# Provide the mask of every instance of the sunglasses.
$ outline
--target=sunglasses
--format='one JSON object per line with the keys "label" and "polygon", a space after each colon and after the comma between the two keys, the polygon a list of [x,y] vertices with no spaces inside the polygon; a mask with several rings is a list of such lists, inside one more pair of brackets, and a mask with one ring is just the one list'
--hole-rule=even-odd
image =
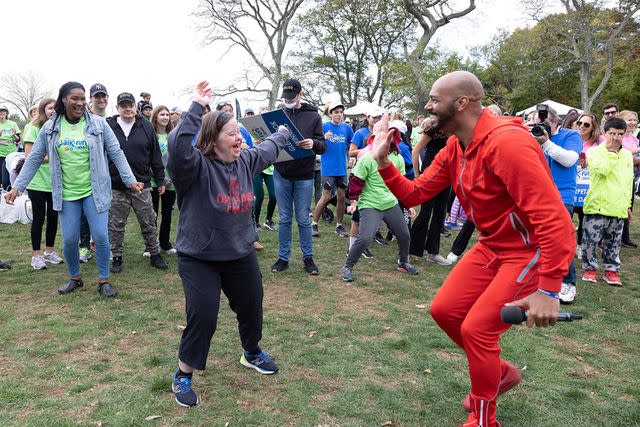
{"label": "sunglasses", "polygon": [[217,107],[222,107],[226,105],[231,105],[230,101],[220,101],[217,105],[219,106]]}
{"label": "sunglasses", "polygon": [[609,115],[613,115],[617,114],[617,111],[613,110],[615,111],[604,111],[603,114],[607,116]]}
{"label": "sunglasses", "polygon": [[577,121],[576,124],[578,127],[583,126],[588,129],[589,128],[591,127],[591,123],[579,121]]}

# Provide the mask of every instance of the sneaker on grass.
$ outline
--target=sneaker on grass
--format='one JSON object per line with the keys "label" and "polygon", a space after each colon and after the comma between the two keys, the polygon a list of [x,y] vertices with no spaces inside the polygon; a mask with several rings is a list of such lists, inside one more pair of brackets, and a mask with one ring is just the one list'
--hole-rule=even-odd
{"label": "sneaker on grass", "polygon": [[439,254],[427,254],[426,260],[429,262],[432,262],[440,265],[447,266],[452,264],[453,262],[444,257]]}
{"label": "sneaker on grass", "polygon": [[362,256],[367,259],[373,259],[374,257],[374,256],[371,252],[369,248],[367,246],[362,253]]}
{"label": "sneaker on grass", "polygon": [[583,275],[582,280],[588,282],[597,282],[597,274],[596,270],[585,270]]}
{"label": "sneaker on grass", "polygon": [[279,369],[277,365],[271,360],[272,355],[266,353],[261,349],[259,354],[253,355],[249,354],[245,351],[242,355],[240,359],[240,363],[244,366],[248,368],[254,369],[259,372],[263,374],[269,375],[277,373]]}
{"label": "sneaker on grass", "polygon": [[576,295],[576,289],[575,285],[568,283],[563,282],[561,288],[559,295],[559,299],[561,304],[570,304],[574,302]]}
{"label": "sneaker on grass", "polygon": [[0,271],[6,271],[11,269],[11,265],[1,260],[0,261]]}
{"label": "sneaker on grass", "polygon": [[349,237],[349,233],[346,230],[342,224],[336,226],[336,233],[337,233],[339,237]]}
{"label": "sneaker on grass", "polygon": [[381,233],[379,229],[375,234],[374,239],[374,240],[377,244],[385,246],[389,244],[389,240],[388,242]]}
{"label": "sneaker on grass", "polygon": [[54,251],[50,252],[44,252],[43,257],[44,261],[48,263],[54,264],[58,264],[63,263],[63,259]]}
{"label": "sneaker on grass", "polygon": [[411,275],[415,275],[419,274],[419,269],[414,266],[408,261],[402,262],[399,259],[397,262],[398,267],[398,271],[410,274]]}
{"label": "sneaker on grass", "polygon": [[321,236],[320,235],[318,224],[312,224],[312,236],[317,237]]}
{"label": "sneaker on grass", "polygon": [[289,262],[279,258],[278,259],[272,266],[271,269],[272,272],[280,272],[286,270],[288,267]]}
{"label": "sneaker on grass", "polygon": [[91,249],[83,247],[79,249],[79,256],[80,262],[85,263],[86,263],[92,258],[92,254]]}
{"label": "sneaker on grass", "polygon": [[193,407],[200,403],[199,397],[191,387],[191,376],[178,375],[179,371],[177,369],[173,376],[172,389],[174,393],[176,403],[184,407]]}
{"label": "sneaker on grass", "polygon": [[33,255],[31,261],[31,265],[34,270],[39,270],[46,269],[47,267],[43,256],[41,255]]}
{"label": "sneaker on grass", "polygon": [[343,281],[346,282],[351,282],[355,279],[353,279],[352,269],[346,266],[343,266],[341,270],[341,276]]}
{"label": "sneaker on grass", "polygon": [[265,228],[271,231],[276,231],[276,227],[274,222],[271,220],[266,220],[263,225],[264,227]]}
{"label": "sneaker on grass", "polygon": [[306,272],[310,275],[317,275],[319,274],[319,270],[315,263],[314,262],[312,257],[308,257],[303,260],[304,262],[304,268]]}
{"label": "sneaker on grass", "polygon": [[450,252],[447,257],[446,259],[452,263],[456,263],[458,259],[460,257],[452,252]]}
{"label": "sneaker on grass", "polygon": [[614,286],[621,287],[622,285],[621,279],[616,271],[605,271],[603,274],[603,280],[608,284]]}

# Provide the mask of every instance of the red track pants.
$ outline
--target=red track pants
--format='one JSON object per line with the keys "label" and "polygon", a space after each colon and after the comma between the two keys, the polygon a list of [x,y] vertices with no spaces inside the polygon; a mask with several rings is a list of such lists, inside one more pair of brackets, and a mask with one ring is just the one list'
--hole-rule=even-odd
{"label": "red track pants", "polygon": [[465,350],[468,361],[471,384],[471,403],[472,413],[464,426],[474,426],[491,427],[498,425],[496,419],[496,400],[503,368],[506,364],[500,357],[500,348],[498,344],[501,334],[511,326],[501,321],[500,312],[505,303],[515,301],[528,295],[537,289],[540,250],[535,248],[530,250],[494,252],[480,242],[473,247],[459,262],[450,273],[434,298],[430,309],[432,317],[456,344]]}

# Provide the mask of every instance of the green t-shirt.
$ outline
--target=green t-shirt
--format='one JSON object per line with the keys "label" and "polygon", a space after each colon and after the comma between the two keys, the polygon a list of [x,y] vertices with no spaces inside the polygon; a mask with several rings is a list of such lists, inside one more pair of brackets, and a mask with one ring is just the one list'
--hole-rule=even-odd
{"label": "green t-shirt", "polygon": [[16,151],[16,148],[14,140],[14,129],[16,134],[20,134],[20,129],[14,121],[10,120],[5,120],[2,122],[0,122],[0,157],[5,157],[9,154]]}
{"label": "green t-shirt", "polygon": [[[168,150],[168,136],[167,132],[162,134],[157,134],[157,137],[161,153],[164,158]],[[153,178],[151,180],[151,186],[156,189],[157,184]],[[166,187],[166,190],[175,191],[173,184]],[[167,169],[165,167],[165,177],[169,177]]]}
{"label": "green t-shirt", "polygon": [[[393,207],[398,203],[396,198],[387,187],[379,173],[377,163],[373,158],[369,151],[359,158],[353,170],[353,175],[365,181],[365,185],[358,200],[358,206],[360,209],[365,208],[373,208],[379,211],[383,211]],[[401,175],[405,175],[404,159],[396,152],[389,154],[388,158],[400,171]]]}
{"label": "green t-shirt", "polygon": [[263,173],[267,175],[273,175],[274,169],[274,165],[271,165],[262,172]]}
{"label": "green t-shirt", "polygon": [[[33,190],[45,192],[52,192],[50,171],[48,162],[42,164],[27,187],[28,190]],[[34,144],[41,128],[29,122],[24,128],[23,141],[24,144]]]}
{"label": "green t-shirt", "polygon": [[77,124],[69,124],[64,116],[61,118],[60,135],[55,147],[60,160],[62,172],[63,196],[63,201],[68,201],[79,200],[92,194],[91,182],[90,161],[89,147],[85,135],[86,122],[83,116]]}

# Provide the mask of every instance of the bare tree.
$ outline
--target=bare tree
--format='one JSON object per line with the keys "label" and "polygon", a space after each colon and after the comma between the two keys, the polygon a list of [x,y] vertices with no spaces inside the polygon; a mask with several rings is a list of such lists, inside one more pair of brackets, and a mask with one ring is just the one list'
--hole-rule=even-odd
{"label": "bare tree", "polygon": [[[548,46],[570,56],[570,61],[579,65],[581,108],[588,111],[596,101],[610,80],[615,60],[620,56],[616,49],[616,44],[625,36],[624,31],[631,26],[640,10],[640,2],[636,0],[618,0],[614,5],[610,2],[606,3],[601,0],[557,0],[553,2],[542,0],[524,2],[528,7],[534,19],[546,25],[546,30],[553,34],[561,43],[557,46]],[[555,20],[539,19],[546,6],[553,5],[561,5],[566,13],[566,19],[560,29]],[[606,62],[602,64],[601,53],[606,54]],[[599,81],[592,80],[597,74]]]}
{"label": "bare tree", "polygon": [[[198,30],[205,33],[205,44],[211,44],[217,42],[231,42],[229,49],[235,46],[239,47],[246,52],[262,73],[262,78],[253,81],[246,76],[242,86],[232,85],[217,93],[221,96],[240,92],[264,92],[267,96],[270,109],[274,107],[283,78],[282,62],[289,37],[289,26],[292,19],[304,0],[201,0],[194,14],[199,21]],[[242,28],[249,28],[251,36],[258,35],[266,44],[270,58],[265,59],[263,55],[259,53],[257,49],[263,43],[256,43]],[[264,78],[270,83],[270,88],[265,90],[259,87]]]}
{"label": "bare tree", "polygon": [[436,33],[438,29],[448,24],[451,20],[462,17],[475,10],[475,0],[466,0],[464,8],[456,7],[459,2],[455,2],[448,0],[404,0],[404,5],[406,9],[415,19],[422,29],[422,33],[415,47],[407,58],[407,62],[411,69],[415,82],[418,112],[422,114],[428,98],[428,88],[425,81],[421,77],[421,60],[431,39]]}
{"label": "bare tree", "polygon": [[0,79],[0,102],[7,103],[13,106],[18,110],[26,121],[28,118],[28,111],[30,107],[36,104],[51,92],[43,86],[41,76],[31,71],[24,73],[5,73]]}

